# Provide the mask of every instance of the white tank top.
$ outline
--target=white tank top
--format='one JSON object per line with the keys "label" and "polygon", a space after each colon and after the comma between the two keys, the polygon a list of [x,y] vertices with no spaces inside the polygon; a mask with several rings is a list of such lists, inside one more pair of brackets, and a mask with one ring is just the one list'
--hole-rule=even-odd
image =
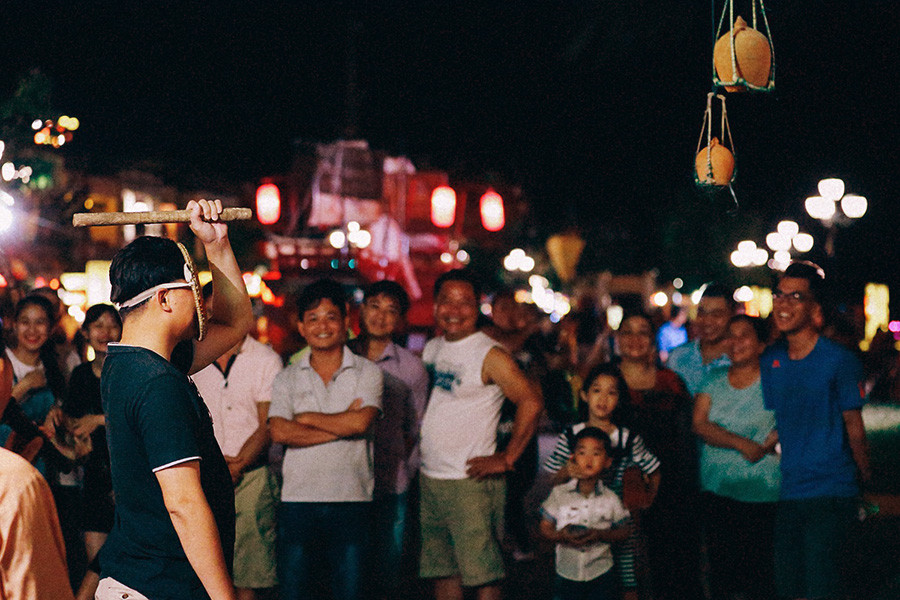
{"label": "white tank top", "polygon": [[492,455],[496,450],[496,432],[504,395],[497,384],[485,385],[482,380],[483,363],[489,351],[498,344],[484,333],[477,332],[461,340],[449,342],[442,337],[430,340],[423,351],[423,361],[431,374],[433,386],[421,430],[421,470],[426,476],[437,479],[466,479],[466,462],[472,457]]}

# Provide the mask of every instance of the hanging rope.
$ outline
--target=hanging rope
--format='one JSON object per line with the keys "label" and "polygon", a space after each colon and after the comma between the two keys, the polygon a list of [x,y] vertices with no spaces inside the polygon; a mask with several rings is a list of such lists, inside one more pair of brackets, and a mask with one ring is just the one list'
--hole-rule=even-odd
{"label": "hanging rope", "polygon": [[[694,174],[695,183],[701,187],[723,187],[714,183],[711,177],[713,167],[711,159],[713,134],[712,135],[713,119],[713,98],[719,98],[721,105],[720,132],[718,138],[722,147],[728,149],[734,158],[735,154],[733,141],[727,117],[726,99],[724,95],[709,91],[707,95],[707,101],[700,135],[695,153],[695,157],[700,154],[703,149],[704,136],[706,143],[705,153],[706,157],[706,179],[702,179],[695,165]],[[732,173],[730,181],[734,180],[735,169]]]}
{"label": "hanging rope", "polygon": [[[713,59],[712,79],[714,91],[720,87],[742,87],[748,90],[762,92],[768,92],[774,90],[775,57],[773,40],[767,18],[764,0],[751,0],[751,13],[752,29],[759,31],[757,27],[757,12],[761,13],[765,31],[765,36],[768,40],[770,57],[770,65],[768,79],[765,86],[759,86],[751,83],[741,76],[739,72],[735,47],[736,34],[734,29],[735,21],[734,0],[726,0],[714,35],[713,48],[721,35],[724,21],[727,13],[729,20],[729,44],[732,81],[724,82],[720,80],[715,67],[715,55]],[[715,21],[715,0],[711,0],[711,12]]]}

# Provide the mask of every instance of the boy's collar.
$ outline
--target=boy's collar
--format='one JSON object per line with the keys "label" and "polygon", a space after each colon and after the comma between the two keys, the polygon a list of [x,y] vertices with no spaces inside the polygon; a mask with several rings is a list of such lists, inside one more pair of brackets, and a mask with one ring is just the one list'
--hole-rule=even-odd
{"label": "boy's collar", "polygon": [[[576,493],[580,493],[578,488],[579,480],[576,478],[572,478],[567,485],[567,490]],[[599,495],[604,491],[605,487],[603,483],[602,478],[598,478],[595,484],[594,489],[594,494]]]}

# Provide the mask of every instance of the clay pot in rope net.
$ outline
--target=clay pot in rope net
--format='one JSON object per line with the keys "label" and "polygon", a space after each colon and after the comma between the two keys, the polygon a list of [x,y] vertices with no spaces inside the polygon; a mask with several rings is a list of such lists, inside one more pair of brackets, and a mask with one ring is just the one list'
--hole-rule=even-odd
{"label": "clay pot in rope net", "polygon": [[730,183],[734,171],[735,163],[733,154],[729,149],[719,143],[718,138],[713,137],[709,146],[700,150],[695,159],[695,165],[696,173],[699,183],[706,185],[726,186]]}
{"label": "clay pot in rope net", "polygon": [[[728,32],[718,39],[714,47],[714,62],[716,73],[721,82],[733,82],[741,78],[751,85],[758,87],[764,87],[768,85],[772,59],[770,44],[766,36],[762,33],[752,28],[739,16],[736,20],[733,28],[735,57],[737,69],[737,74],[732,69],[731,45],[730,38],[732,32]],[[745,86],[725,86],[726,90],[730,92],[746,91]]]}

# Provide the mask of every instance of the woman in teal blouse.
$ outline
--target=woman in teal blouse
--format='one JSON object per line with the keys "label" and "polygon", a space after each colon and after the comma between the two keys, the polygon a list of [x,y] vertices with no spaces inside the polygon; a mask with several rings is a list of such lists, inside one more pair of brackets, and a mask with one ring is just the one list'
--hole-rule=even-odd
{"label": "woman in teal blouse", "polygon": [[742,597],[757,599],[774,598],[772,540],[776,502],[779,494],[780,477],[774,414],[764,409],[760,377],[759,357],[765,347],[766,333],[765,324],[760,319],[738,314],[730,320],[728,331],[730,366],[711,372],[702,383],[695,400],[693,428],[702,441],[700,456],[700,481],[704,496],[705,534],[710,566],[710,586],[715,600]]}

